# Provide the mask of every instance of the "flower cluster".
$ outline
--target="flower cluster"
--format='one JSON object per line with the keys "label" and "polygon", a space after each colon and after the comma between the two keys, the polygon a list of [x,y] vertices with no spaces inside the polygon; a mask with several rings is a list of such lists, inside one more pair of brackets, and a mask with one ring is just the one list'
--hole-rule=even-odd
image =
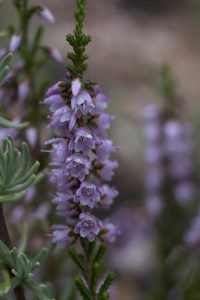
{"label": "flower cluster", "polygon": [[173,189],[170,192],[170,196],[174,198],[179,204],[184,205],[190,202],[194,198],[195,188],[193,181],[193,162],[192,158],[193,152],[192,131],[190,125],[180,120],[175,116],[171,116],[155,105],[152,105],[145,108],[144,115],[145,120],[144,135],[147,142],[147,146],[145,150],[145,159],[148,165],[148,170],[146,176],[146,183],[147,195],[146,202],[149,212],[154,215],[159,214],[163,206],[163,195],[166,194],[166,189]]}
{"label": "flower cluster", "polygon": [[118,194],[117,190],[103,182],[109,182],[112,178],[114,170],[118,165],[117,161],[110,160],[110,155],[118,150],[108,138],[107,130],[114,117],[104,112],[110,98],[104,95],[100,87],[89,82],[84,83],[77,79],[71,79],[69,75],[64,80],[59,82],[48,90],[43,103],[50,107],[51,114],[49,117],[49,127],[54,133],[56,137],[46,142],[46,145],[51,145],[51,164],[50,180],[57,185],[57,195],[53,198],[52,202],[56,205],[57,215],[64,219],[65,225],[53,225],[53,241],[67,245],[71,243],[79,236],[88,239],[91,243],[98,235],[101,240],[113,242],[119,230],[113,225],[106,221],[102,221],[92,214],[92,210],[98,207],[108,209]]}

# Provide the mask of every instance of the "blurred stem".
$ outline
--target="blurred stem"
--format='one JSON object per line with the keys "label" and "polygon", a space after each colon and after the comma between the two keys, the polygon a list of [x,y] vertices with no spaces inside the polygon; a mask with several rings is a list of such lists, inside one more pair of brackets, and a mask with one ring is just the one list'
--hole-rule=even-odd
{"label": "blurred stem", "polygon": [[[13,248],[12,244],[8,231],[5,220],[4,215],[3,209],[3,205],[4,204],[0,203],[0,240],[2,240],[9,249],[11,249]],[[17,300],[26,300],[24,293],[24,291],[22,285],[18,285],[14,290],[14,293]],[[12,274],[11,275],[12,277]]]}
{"label": "blurred stem", "polygon": [[23,8],[20,12],[19,10],[20,27],[22,34],[22,44],[23,50],[20,54],[25,63],[24,71],[29,81],[30,90],[29,94],[29,98],[30,108],[26,109],[29,114],[29,120],[31,120],[34,124],[37,130],[37,139],[34,151],[35,153],[35,157],[36,159],[41,161],[41,150],[40,152],[41,146],[40,125],[38,120],[39,112],[39,107],[38,96],[36,90],[36,86],[34,70],[34,63],[35,59],[36,51],[33,52],[29,43],[28,37],[29,33],[29,29],[31,18],[31,17],[28,6],[28,2],[29,1],[25,0],[23,2]]}

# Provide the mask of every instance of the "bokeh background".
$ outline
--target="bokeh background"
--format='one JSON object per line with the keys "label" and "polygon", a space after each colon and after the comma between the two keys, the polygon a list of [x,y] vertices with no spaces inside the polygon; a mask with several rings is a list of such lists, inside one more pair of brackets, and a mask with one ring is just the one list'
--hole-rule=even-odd
{"label": "bokeh background", "polygon": [[[88,8],[85,26],[85,31],[92,36],[92,43],[88,46],[89,60],[89,68],[86,76],[91,79],[100,83],[106,92],[112,99],[109,109],[117,117],[111,128],[111,135],[116,145],[119,145],[120,149],[117,155],[120,165],[114,180],[120,194],[111,213],[116,222],[122,223],[122,235],[112,250],[110,248],[107,259],[111,268],[115,269],[119,274],[113,290],[115,300],[145,300],[157,263],[157,257],[154,242],[154,236],[150,229],[144,208],[143,191],[145,166],[143,156],[144,143],[142,135],[142,122],[141,113],[147,104],[163,102],[158,86],[161,65],[166,64],[170,66],[176,82],[176,87],[185,108],[185,118],[191,121],[194,127],[197,150],[200,143],[199,133],[200,122],[200,1],[190,0],[176,0],[172,1],[160,0],[88,0]],[[70,49],[65,40],[66,34],[72,31],[74,26],[73,12],[75,5],[75,0],[35,0],[30,2],[48,6],[55,15],[57,22],[53,25],[45,25],[46,30],[44,44],[57,47],[65,57]],[[14,21],[15,15],[9,1],[5,1],[0,9],[0,27],[4,28],[10,20]],[[52,83],[62,77],[65,71],[65,66],[61,67],[51,64],[46,71]],[[59,270],[55,268],[55,262],[48,264],[49,274],[43,274],[44,278],[55,280],[55,277]],[[62,267],[63,274],[70,274],[71,266],[67,261]],[[41,22],[36,19],[34,26]],[[198,166],[199,159],[197,153],[196,160]],[[65,278],[57,285],[65,283]],[[48,225],[45,232],[48,233]],[[43,196],[48,198],[48,194]]]}

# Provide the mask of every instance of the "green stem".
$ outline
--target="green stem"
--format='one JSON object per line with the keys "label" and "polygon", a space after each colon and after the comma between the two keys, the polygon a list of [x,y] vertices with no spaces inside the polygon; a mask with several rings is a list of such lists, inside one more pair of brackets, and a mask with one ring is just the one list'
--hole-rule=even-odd
{"label": "green stem", "polygon": [[29,98],[27,102],[29,106],[27,110],[28,114],[28,119],[32,121],[37,130],[37,139],[34,151],[34,155],[37,160],[41,160],[41,150],[40,152],[41,147],[40,124],[38,120],[39,112],[39,107],[38,96],[36,90],[36,86],[34,70],[33,71],[35,58],[37,51],[33,52],[29,43],[28,37],[31,18],[30,19],[29,12],[28,2],[29,1],[25,0],[23,2],[23,6],[22,10],[19,11],[20,27],[22,34],[22,43],[23,51],[21,51],[21,56],[25,63],[24,72],[29,81],[30,90],[29,94]]}
{"label": "green stem", "polygon": [[94,286],[92,283],[92,277],[93,259],[93,253],[95,252],[96,246],[96,241],[95,241],[91,243],[88,242],[84,240],[83,239],[82,243],[84,255],[86,263],[86,266],[87,272],[85,275],[85,279],[87,282],[89,289],[91,297],[91,300],[97,300],[97,298],[96,283]]}
{"label": "green stem", "polygon": [[[4,204],[0,203],[0,240],[2,240],[9,249],[11,249],[13,248],[12,244],[8,231],[5,220],[4,215],[3,209],[3,205]],[[17,300],[26,300],[24,292],[23,287],[21,284],[14,289],[14,293]]]}

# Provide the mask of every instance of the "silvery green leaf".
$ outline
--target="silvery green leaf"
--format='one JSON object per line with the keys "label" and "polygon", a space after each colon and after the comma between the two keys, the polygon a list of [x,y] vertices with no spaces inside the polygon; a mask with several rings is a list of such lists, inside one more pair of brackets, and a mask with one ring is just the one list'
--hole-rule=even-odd
{"label": "silvery green leaf", "polygon": [[27,127],[29,124],[28,122],[20,123],[16,123],[8,120],[4,118],[0,117],[0,126],[2,126],[8,128],[22,129]]}
{"label": "silvery green leaf", "polygon": [[12,56],[11,52],[10,54],[9,52],[6,56],[5,54],[5,58],[4,56],[3,58],[0,62],[0,70],[4,69],[4,68],[9,66]]}
{"label": "silvery green leaf", "polygon": [[45,259],[47,254],[52,250],[53,246],[50,245],[50,247],[41,251],[36,257],[36,258],[33,262],[22,252],[15,248],[11,250],[0,240],[0,259],[3,263],[4,269],[7,267],[12,272],[13,276],[10,285],[10,289],[12,290],[18,285],[22,283],[28,288],[32,291],[35,297],[34,299],[45,300],[53,300],[52,294],[50,289],[48,285],[38,283],[34,280],[34,276],[32,272],[38,265],[35,260],[43,262],[44,257]]}
{"label": "silvery green leaf", "polygon": [[12,54],[10,53],[6,55],[5,56],[1,61],[0,64],[0,86],[3,83],[5,79],[7,74],[8,74],[9,70],[9,66],[11,58],[12,58]]}
{"label": "silvery green leaf", "polygon": [[42,263],[44,262],[44,261],[49,255],[53,250],[56,247],[54,246],[56,245],[52,244],[50,245],[48,246],[50,247],[42,249],[34,259],[33,262],[33,269],[34,269]]}
{"label": "silvery green leaf", "polygon": [[24,196],[26,189],[35,183],[36,178],[37,178],[35,174],[39,167],[39,162],[35,162],[31,167],[30,164],[30,152],[28,146],[25,142],[22,144],[22,148],[21,152],[15,147],[13,141],[11,137],[6,137],[3,142],[0,148],[0,202],[8,202],[15,201]]}

